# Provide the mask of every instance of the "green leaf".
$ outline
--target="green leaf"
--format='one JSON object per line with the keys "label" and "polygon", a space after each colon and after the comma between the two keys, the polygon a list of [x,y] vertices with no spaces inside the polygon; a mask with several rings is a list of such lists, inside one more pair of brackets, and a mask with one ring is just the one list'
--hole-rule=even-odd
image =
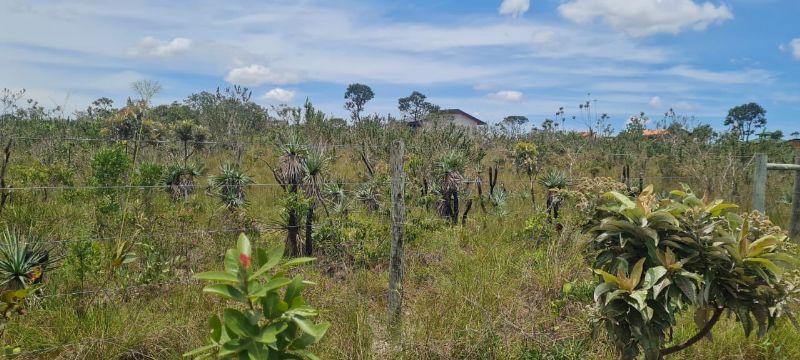
{"label": "green leaf", "polygon": [[226,308],[223,312],[223,317],[225,325],[235,334],[241,337],[251,337],[258,334],[258,329],[256,325],[252,324],[246,315],[236,309]]}
{"label": "green leaf", "polygon": [[654,298],[658,297],[662,290],[673,283],[672,282],[667,276],[667,278],[663,278],[663,280],[659,282],[652,287],[653,295]]}
{"label": "green leaf", "polygon": [[284,246],[279,246],[270,249],[266,254],[266,262],[255,272],[247,280],[252,280],[257,278],[263,274],[270,270],[278,264],[282,258],[284,251]]}
{"label": "green leaf", "polygon": [[203,292],[213,294],[219,295],[228,299],[234,300],[242,302],[246,302],[245,296],[236,288],[230,285],[226,284],[213,284],[215,285],[210,285],[203,288]]}
{"label": "green leaf", "polygon": [[599,275],[603,278],[604,283],[608,284],[619,285],[619,281],[617,277],[603,270],[599,269],[593,269],[593,273],[594,272]]}
{"label": "green leaf", "polygon": [[[298,317],[294,317],[292,320],[295,322],[302,331],[318,339],[323,335],[324,335],[324,331],[322,334],[318,333],[319,329],[315,326],[313,322],[307,319]],[[322,330],[325,330],[328,328],[326,328]]]}
{"label": "green leaf", "polygon": [[194,357],[199,355],[208,353],[212,350],[218,347],[220,345],[215,344],[212,344],[204,346],[195,349],[191,351],[187,352],[182,355],[184,357]]}
{"label": "green leaf", "polygon": [[309,257],[301,257],[299,258],[295,258],[288,261],[280,265],[280,268],[285,269],[313,261],[317,258]]}
{"label": "green leaf", "polygon": [[292,283],[291,279],[284,277],[276,277],[269,280],[265,286],[257,292],[252,295],[255,297],[261,297],[265,296],[270,292]]}
{"label": "green leaf", "polygon": [[746,256],[749,257],[754,257],[759,255],[765,250],[770,247],[777,245],[780,241],[776,236],[772,235],[768,235],[761,238],[750,244],[748,248]]}
{"label": "green leaf", "polygon": [[721,215],[723,211],[730,209],[736,209],[740,206],[733,204],[719,203],[715,203],[710,206],[705,210],[708,212],[713,216],[719,216]]}
{"label": "green leaf", "polygon": [[221,321],[217,315],[212,315],[209,319],[209,326],[211,329],[211,340],[215,343],[220,343],[221,339],[222,331]]}
{"label": "green leaf", "polygon": [[239,273],[239,265],[240,267],[239,256],[237,250],[233,249],[228,249],[225,254],[224,261],[224,271],[237,274]]}
{"label": "green leaf", "polygon": [[288,324],[284,322],[274,322],[263,329],[259,335],[254,339],[259,342],[271,344],[277,342],[277,335],[279,334],[288,328]]}
{"label": "green leaf", "polygon": [[239,278],[234,274],[228,272],[222,271],[211,271],[195,274],[194,277],[195,279],[209,281],[217,281],[235,283],[239,283]]}
{"label": "green leaf", "polygon": [[626,208],[635,208],[636,204],[629,198],[627,196],[615,191],[611,191],[604,194],[604,197],[617,200],[620,203]]}
{"label": "green leaf", "polygon": [[286,290],[284,300],[287,304],[292,302],[295,297],[298,296],[304,287],[302,279],[299,275],[294,277],[292,281],[288,286]]}
{"label": "green leaf", "polygon": [[662,266],[657,266],[649,269],[645,272],[644,278],[641,284],[641,288],[645,289],[649,289],[655,285],[657,281],[658,281],[667,273],[667,269]]}
{"label": "green leaf", "polygon": [[771,261],[765,258],[747,258],[743,260],[746,263],[757,264],[763,267],[774,274],[779,277],[783,272],[781,268],[776,265]]}

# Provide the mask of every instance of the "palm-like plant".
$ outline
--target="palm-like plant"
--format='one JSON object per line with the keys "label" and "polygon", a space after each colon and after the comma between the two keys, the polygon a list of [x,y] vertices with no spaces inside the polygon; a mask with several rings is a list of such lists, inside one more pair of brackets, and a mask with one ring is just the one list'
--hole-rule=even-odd
{"label": "palm-like plant", "polygon": [[[307,173],[306,164],[306,158],[308,154],[308,150],[306,146],[301,143],[298,136],[294,135],[287,141],[278,145],[281,155],[279,159],[279,164],[277,168],[273,168],[268,164],[277,182],[287,193],[288,197],[297,197],[298,191],[306,178]],[[286,222],[287,235],[285,248],[288,256],[301,256],[304,250],[300,243],[300,234],[299,215],[296,209],[287,207]]]}
{"label": "palm-like plant", "polygon": [[324,192],[324,198],[332,205],[331,210],[335,213],[342,213],[347,211],[347,196],[343,183],[334,181],[329,183],[325,185]]}
{"label": "palm-like plant", "polygon": [[306,146],[295,141],[289,143],[280,145],[281,156],[279,160],[279,168],[273,171],[277,181],[289,192],[296,192],[306,176],[306,171],[305,162],[308,154],[308,150]]}
{"label": "palm-like plant", "polygon": [[32,284],[40,281],[43,275],[56,261],[49,256],[50,251],[42,245],[42,243],[30,235],[24,235],[6,228],[4,232],[0,233],[0,285],[7,290],[15,290],[27,288]]}
{"label": "palm-like plant", "polygon": [[565,189],[570,185],[570,181],[564,173],[552,170],[539,181],[548,190],[547,194],[546,205],[548,211],[553,219],[558,219],[560,206],[564,201],[564,197],[559,194],[559,190]]}
{"label": "palm-like plant", "polygon": [[439,190],[442,196],[443,205],[439,207],[441,216],[449,216],[453,224],[457,223],[459,207],[458,193],[464,180],[462,173],[464,170],[464,157],[455,152],[449,152],[441,157],[435,165],[436,176],[439,181]]}
{"label": "palm-like plant", "polygon": [[327,208],[322,198],[322,190],[323,174],[330,161],[324,154],[324,149],[318,149],[308,152],[304,162],[304,170],[305,174],[304,183],[304,192],[307,198],[311,200],[310,206],[306,214],[305,238],[305,255],[310,256],[313,252],[313,226],[314,210],[317,205],[322,205],[327,215]]}
{"label": "palm-like plant", "polygon": [[195,190],[195,177],[200,176],[201,172],[200,168],[192,164],[186,165],[177,165],[177,164],[169,167],[166,172],[164,180],[164,184],[168,187],[166,191],[170,191],[173,201],[181,197],[185,198]]}
{"label": "palm-like plant", "polygon": [[252,179],[237,167],[229,165],[222,165],[220,174],[209,177],[209,185],[212,191],[219,196],[224,206],[230,210],[234,210],[245,206],[246,200],[244,191],[246,187],[253,183]]}

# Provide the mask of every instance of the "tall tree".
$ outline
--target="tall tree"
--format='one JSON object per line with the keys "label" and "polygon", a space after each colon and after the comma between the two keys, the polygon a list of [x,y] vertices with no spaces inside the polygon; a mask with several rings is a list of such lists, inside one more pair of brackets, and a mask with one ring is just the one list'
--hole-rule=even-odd
{"label": "tall tree", "polygon": [[766,112],[760,105],[754,102],[749,103],[734,107],[730,109],[728,114],[724,121],[724,125],[731,126],[731,130],[737,133],[742,141],[749,141],[750,136],[754,134],[756,130],[762,128],[766,125],[767,121],[765,116]]}
{"label": "tall tree", "polygon": [[417,91],[413,91],[412,94],[407,97],[401,98],[398,101],[398,109],[403,113],[405,118],[415,122],[425,119],[428,115],[439,110],[438,106],[426,101],[427,97],[423,94]]}
{"label": "tall tree", "polygon": [[347,101],[345,103],[345,108],[351,112],[351,117],[354,122],[360,120],[360,115],[364,108],[367,102],[374,98],[374,92],[369,86],[358,83],[353,83],[348,86],[344,96]]}

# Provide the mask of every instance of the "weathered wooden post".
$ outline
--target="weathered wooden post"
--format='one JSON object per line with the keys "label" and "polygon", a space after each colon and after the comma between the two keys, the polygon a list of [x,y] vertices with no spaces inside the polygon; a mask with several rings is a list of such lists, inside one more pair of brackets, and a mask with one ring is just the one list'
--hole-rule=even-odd
{"label": "weathered wooden post", "polygon": [[752,208],[762,213],[765,213],[765,202],[767,178],[767,155],[765,154],[759,153],[755,155],[755,163],[753,183],[753,187]]}
{"label": "weathered wooden post", "polygon": [[404,263],[404,223],[405,219],[404,196],[404,144],[401,140],[397,140],[392,143],[390,155],[391,187],[391,197],[392,205],[391,209],[392,233],[392,239],[390,252],[389,275],[388,304],[390,333],[397,344],[402,344],[402,303]]}
{"label": "weathered wooden post", "polygon": [[[792,206],[789,235],[792,240],[800,240],[800,171],[795,171],[795,178],[792,201]],[[800,151],[795,152],[794,164],[800,168]]]}
{"label": "weathered wooden post", "polygon": [[753,209],[765,213],[765,198],[767,182],[767,174],[768,170],[773,170],[794,171],[795,175],[789,231],[789,235],[790,239],[796,239],[800,238],[800,152],[795,152],[794,164],[790,164],[768,163],[766,154],[755,154],[755,163],[753,189]]}

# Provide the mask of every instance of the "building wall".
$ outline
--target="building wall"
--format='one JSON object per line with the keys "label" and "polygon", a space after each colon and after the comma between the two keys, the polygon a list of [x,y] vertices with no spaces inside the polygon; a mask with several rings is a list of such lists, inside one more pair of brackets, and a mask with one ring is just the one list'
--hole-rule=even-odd
{"label": "building wall", "polygon": [[445,114],[440,118],[434,121],[428,120],[423,122],[423,127],[433,127],[435,121],[439,121],[440,125],[445,125],[449,122],[453,123],[453,124],[470,128],[477,128],[477,123],[471,119],[461,114],[455,113],[457,114]]}

